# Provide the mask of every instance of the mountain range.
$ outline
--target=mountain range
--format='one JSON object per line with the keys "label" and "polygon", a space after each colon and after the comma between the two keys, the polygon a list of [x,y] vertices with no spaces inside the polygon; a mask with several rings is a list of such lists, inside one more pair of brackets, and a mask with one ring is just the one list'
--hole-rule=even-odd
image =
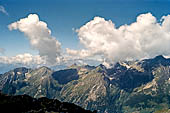
{"label": "mountain range", "polygon": [[3,93],[11,95],[23,95],[25,94],[35,98],[39,98],[46,97],[50,99],[57,99],[64,102],[70,102],[89,110],[96,110],[100,113],[163,113],[170,112],[170,59],[165,58],[161,55],[154,58],[134,61],[117,62],[113,67],[108,69],[104,65],[94,66],[85,65],[81,66],[75,64],[71,66],[66,69],[55,71],[45,66],[35,69],[28,68],[24,67],[17,68],[0,75],[0,89]]}

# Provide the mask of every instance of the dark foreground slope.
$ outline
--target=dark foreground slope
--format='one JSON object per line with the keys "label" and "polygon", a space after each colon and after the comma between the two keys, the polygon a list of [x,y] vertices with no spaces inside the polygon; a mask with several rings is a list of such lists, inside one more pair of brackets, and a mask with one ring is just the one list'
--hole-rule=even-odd
{"label": "dark foreground slope", "polygon": [[56,113],[95,113],[97,112],[92,112],[88,110],[85,110],[82,108],[73,104],[65,102],[61,102],[55,99],[49,99],[45,97],[44,97],[37,99],[31,97],[27,95],[10,96],[0,93],[0,108],[1,112],[8,113],[41,113],[51,112]]}

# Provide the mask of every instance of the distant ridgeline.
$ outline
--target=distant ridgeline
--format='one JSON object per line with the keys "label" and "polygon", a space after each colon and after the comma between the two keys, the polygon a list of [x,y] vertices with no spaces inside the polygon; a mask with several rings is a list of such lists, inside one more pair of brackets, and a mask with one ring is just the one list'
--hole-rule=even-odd
{"label": "distant ridgeline", "polygon": [[8,113],[50,113],[48,112],[53,113],[97,113],[96,111],[92,112],[88,110],[84,110],[84,109],[74,104],[69,103],[65,102],[61,102],[56,99],[49,99],[45,97],[40,98],[36,99],[31,97],[27,95],[10,96],[0,93],[0,107],[1,112]]}
{"label": "distant ridgeline", "polygon": [[[115,64],[112,68],[108,69],[103,65],[95,66],[97,67],[87,65],[83,66],[73,65],[67,69],[58,71],[54,71],[46,67],[42,67],[35,69],[30,69],[22,67],[10,71],[0,75],[0,89],[3,93],[7,94],[20,95],[26,94],[34,98],[47,97],[47,98],[41,98],[44,102],[46,100],[50,102],[55,100],[49,100],[48,98],[53,99],[59,99],[60,101],[73,103],[91,111],[97,110],[100,113],[139,113],[163,113],[170,112],[170,59],[167,59],[160,55],[152,59],[146,59],[138,61],[129,61],[119,62]],[[19,96],[20,98],[24,97],[31,98],[27,96]],[[39,99],[35,101],[39,101]]]}

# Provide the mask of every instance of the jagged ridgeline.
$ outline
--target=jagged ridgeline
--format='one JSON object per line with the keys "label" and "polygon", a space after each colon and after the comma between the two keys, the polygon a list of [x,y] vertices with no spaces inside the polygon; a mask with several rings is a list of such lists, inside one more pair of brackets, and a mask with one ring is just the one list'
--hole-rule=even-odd
{"label": "jagged ridgeline", "polygon": [[96,110],[100,113],[108,112],[109,113],[147,113],[163,113],[170,112],[170,59],[167,59],[160,55],[152,59],[148,59],[137,61],[131,61],[119,62],[115,64],[113,68],[108,69],[103,65],[95,66],[97,67],[87,65],[81,66],[73,65],[66,69],[58,71],[54,71],[46,67],[41,67],[36,69],[18,68],[15,69],[0,75],[0,87],[3,93],[7,94],[20,95],[26,94],[31,96],[35,98],[45,97],[53,99],[58,99],[65,102],[70,102],[89,110]]}

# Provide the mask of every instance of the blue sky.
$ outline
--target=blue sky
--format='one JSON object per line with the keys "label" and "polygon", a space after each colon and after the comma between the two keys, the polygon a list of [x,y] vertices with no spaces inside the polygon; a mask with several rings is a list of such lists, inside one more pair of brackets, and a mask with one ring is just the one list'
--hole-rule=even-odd
{"label": "blue sky", "polygon": [[48,24],[49,29],[52,31],[52,35],[56,37],[62,44],[62,48],[69,48],[76,49],[80,47],[78,38],[76,33],[72,30],[73,28],[78,29],[87,22],[94,18],[95,16],[99,16],[104,17],[107,21],[107,19],[111,19],[115,23],[117,27],[124,24],[129,24],[135,21],[137,15],[144,13],[150,12],[158,19],[164,15],[170,14],[170,1],[166,0],[108,0],[68,0],[53,0],[0,0],[0,5],[4,6],[9,15],[8,16],[0,12],[0,47],[5,49],[5,56],[13,56],[22,53],[28,53],[37,54],[36,50],[31,49],[28,39],[24,38],[24,34],[18,31],[9,31],[7,27],[9,24],[27,16],[31,13],[35,13],[39,15],[40,19]]}

